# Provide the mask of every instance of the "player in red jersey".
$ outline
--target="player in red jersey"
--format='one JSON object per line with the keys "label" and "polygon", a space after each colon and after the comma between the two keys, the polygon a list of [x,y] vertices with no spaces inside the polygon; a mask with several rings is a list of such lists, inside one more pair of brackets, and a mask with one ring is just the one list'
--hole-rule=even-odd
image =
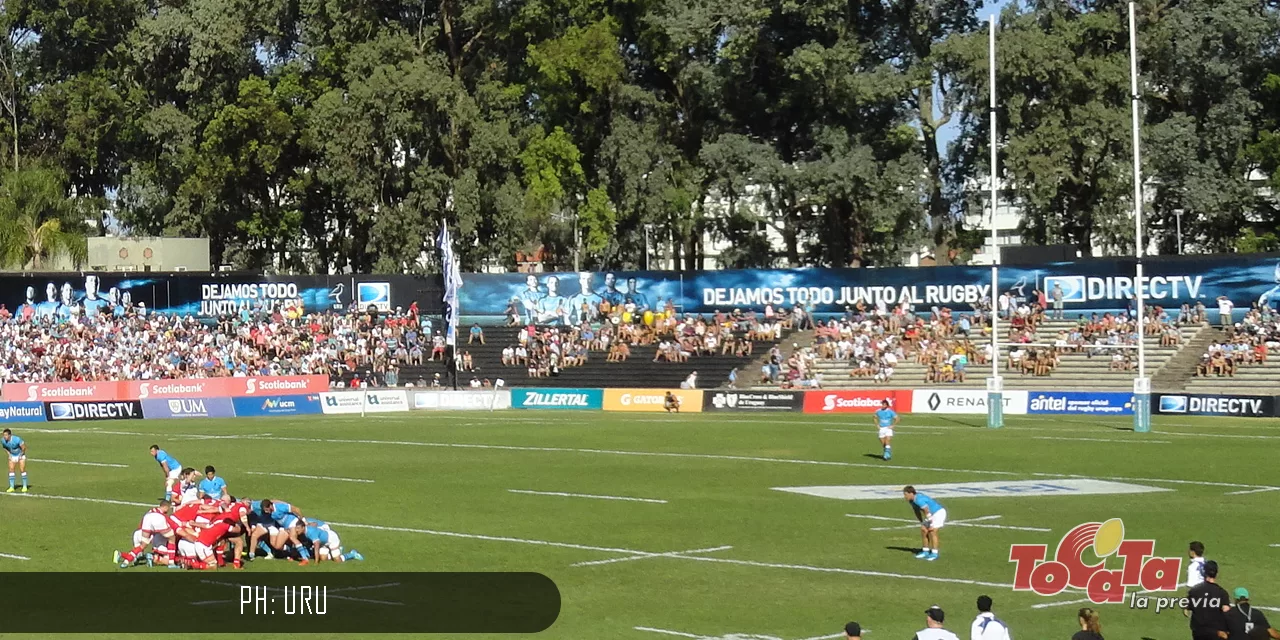
{"label": "player in red jersey", "polygon": [[195,543],[195,550],[196,560],[189,565],[195,569],[216,569],[221,563],[215,561],[216,556],[214,549],[225,537],[241,535],[242,531],[239,524],[228,520],[217,520],[201,531]]}
{"label": "player in red jersey", "polygon": [[[118,551],[113,552],[113,563],[125,569],[140,558],[144,558],[148,566],[152,566],[153,562],[157,561],[161,564],[168,564],[172,556],[170,555],[175,536],[169,517],[171,505],[167,500],[161,500],[158,506],[145,513],[138,528],[133,535],[133,549],[122,554]],[[155,554],[142,554],[147,545],[151,547]]]}
{"label": "player in red jersey", "polygon": [[[238,526],[238,533],[228,535],[225,540],[230,542],[232,550],[233,566],[238,569],[242,568],[242,556],[245,546],[245,532],[249,531],[249,505],[243,501],[238,501],[231,497],[224,495],[222,501],[223,509],[214,519],[214,523],[228,522]],[[223,551],[219,550],[220,558]]]}

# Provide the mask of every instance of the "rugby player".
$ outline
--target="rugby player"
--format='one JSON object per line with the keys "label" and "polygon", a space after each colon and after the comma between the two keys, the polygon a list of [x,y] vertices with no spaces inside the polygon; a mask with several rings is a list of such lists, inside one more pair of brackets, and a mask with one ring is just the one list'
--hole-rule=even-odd
{"label": "rugby player", "polygon": [[165,485],[166,491],[174,480],[178,480],[182,472],[183,468],[178,460],[155,444],[150,446],[150,454],[158,462],[165,477]]}
{"label": "rugby player", "polygon": [[[146,512],[133,536],[133,549],[122,554],[118,550],[113,552],[113,562],[126,569],[140,559],[145,560],[147,566],[153,566],[154,560],[159,560],[161,564],[168,564],[173,550],[175,535],[169,518],[171,502],[162,499],[157,506]],[[157,557],[153,559],[153,553],[143,553],[144,549],[149,546]]]}
{"label": "rugby player", "polygon": [[363,557],[356,549],[344,554],[342,552],[341,541],[337,533],[333,531],[326,522],[313,518],[307,520],[304,531],[305,537],[311,542],[314,556],[317,562],[327,559],[337,562],[343,562],[351,560],[363,561]]}
{"label": "rugby player", "polygon": [[894,428],[898,424],[899,418],[898,414],[892,409],[890,401],[886,399],[882,401],[882,407],[873,413],[878,427],[878,436],[883,448],[882,458],[887,461],[892,459],[891,443],[894,433]]}
{"label": "rugby player", "polygon": [[27,447],[23,439],[14,435],[10,429],[6,428],[0,434],[0,448],[4,449],[7,455],[8,463],[8,484],[7,493],[15,492],[15,467],[21,472],[22,485],[21,492],[28,493],[28,475],[25,467]]}
{"label": "rugby player", "polygon": [[198,489],[198,493],[201,498],[207,497],[221,500],[228,492],[227,484],[224,479],[216,475],[216,469],[211,465],[205,467],[205,478],[199,482]]}
{"label": "rugby player", "polygon": [[929,561],[937,560],[939,548],[938,532],[945,524],[947,513],[942,505],[925,494],[917,492],[913,486],[907,485],[903,490],[904,497],[914,509],[916,516],[921,523],[922,549],[915,557]]}

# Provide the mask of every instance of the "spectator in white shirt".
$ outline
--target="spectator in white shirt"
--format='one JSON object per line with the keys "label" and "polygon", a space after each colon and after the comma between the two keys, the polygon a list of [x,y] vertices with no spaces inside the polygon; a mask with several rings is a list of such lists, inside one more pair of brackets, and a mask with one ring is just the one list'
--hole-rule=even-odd
{"label": "spectator in white shirt", "polygon": [[1012,640],[1007,625],[992,613],[992,601],[990,597],[982,595],[977,600],[978,615],[972,623],[971,632],[971,640]]}
{"label": "spectator in white shirt", "polygon": [[935,604],[926,611],[926,628],[916,633],[912,640],[959,640],[958,636],[942,627],[945,618],[943,610]]}
{"label": "spectator in white shirt", "polygon": [[1198,541],[1194,541],[1189,544],[1189,549],[1188,553],[1190,560],[1187,566],[1187,572],[1186,587],[1191,588],[1195,587],[1204,582],[1204,563],[1205,565],[1204,553],[1205,549],[1203,543]]}

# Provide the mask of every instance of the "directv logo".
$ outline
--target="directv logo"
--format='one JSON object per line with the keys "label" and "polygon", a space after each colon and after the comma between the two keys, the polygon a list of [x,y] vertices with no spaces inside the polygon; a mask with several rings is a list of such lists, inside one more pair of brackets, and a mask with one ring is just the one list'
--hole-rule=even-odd
{"label": "directv logo", "polygon": [[1187,413],[1188,398],[1184,395],[1166,395],[1160,397],[1158,411],[1162,413]]}
{"label": "directv logo", "polygon": [[74,419],[73,410],[71,403],[59,402],[59,403],[50,403],[50,415],[53,420],[65,420]]}

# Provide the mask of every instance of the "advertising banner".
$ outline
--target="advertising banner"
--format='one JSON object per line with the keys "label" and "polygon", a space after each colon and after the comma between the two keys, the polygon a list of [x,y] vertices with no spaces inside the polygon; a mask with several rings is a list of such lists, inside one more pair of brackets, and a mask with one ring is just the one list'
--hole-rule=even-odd
{"label": "advertising banner", "polygon": [[[870,304],[909,302],[922,312],[935,305],[969,310],[976,300],[991,298],[990,268],[981,266],[855,269],[773,269],[708,271],[685,274],[658,271],[519,274],[466,274],[460,296],[466,321],[498,321],[514,300],[522,322],[541,324],[577,323],[582,303],[594,309],[603,298],[615,303],[633,302],[638,308],[659,309],[669,300],[680,312],[705,314],[736,309],[761,311],[765,305],[789,307],[802,303],[818,314],[840,313],[860,301]],[[1025,301],[1038,290],[1048,293],[1059,288],[1068,313],[1093,313],[1124,308],[1140,287],[1151,304],[1175,309],[1182,304],[1205,303],[1213,320],[1217,296],[1227,296],[1241,309],[1253,302],[1280,304],[1280,257],[1263,255],[1238,256],[1146,258],[1144,281],[1135,284],[1135,262],[1131,259],[1090,260],[1029,266],[1005,265],[1000,268],[999,289]]]}
{"label": "advertising banner", "polygon": [[13,402],[60,401],[111,401],[123,398],[120,382],[68,382],[46,383],[10,383],[3,386],[3,400]]}
{"label": "advertising banner", "polygon": [[382,390],[371,389],[363,391],[349,391],[320,393],[322,412],[326,414],[351,414],[396,412],[409,410],[408,397],[406,392],[402,390]]}
{"label": "advertising banner", "polygon": [[20,317],[28,306],[38,318],[69,319],[74,314],[90,317],[102,314],[123,315],[126,309],[141,304],[149,311],[208,319],[247,312],[271,312],[287,305],[301,305],[307,313],[342,312],[354,305],[362,312],[370,308],[385,312],[417,302],[423,313],[439,313],[442,286],[438,276],[425,278],[401,275],[360,275],[294,276],[239,274],[196,274],[192,273],[125,275],[119,273],[83,274],[50,273],[46,274],[19,274],[0,276],[0,300]]}
{"label": "advertising banner", "polygon": [[202,398],[231,397],[235,389],[244,385],[241,378],[208,378],[204,379],[187,379],[136,381],[122,381],[122,397],[142,400],[176,398]]}
{"label": "advertising banner", "polygon": [[911,412],[913,393],[907,390],[873,389],[865,390],[839,391],[810,391],[805,393],[803,408],[805,413],[872,413],[881,408],[883,401],[888,400],[892,409],[901,414]]}
{"label": "advertising banner", "polygon": [[13,403],[4,402],[0,404],[0,423],[21,422],[42,422],[46,421],[45,407],[43,403],[37,402],[17,402]]}
{"label": "advertising banner", "polygon": [[[911,413],[963,414],[987,414],[987,392],[982,390],[926,389],[917,389],[912,392]],[[1003,392],[1004,414],[1019,415],[1028,413],[1028,391],[1006,390]]]}
{"label": "advertising banner", "polygon": [[322,413],[320,397],[318,394],[269,396],[251,397],[237,397],[232,399],[236,417],[253,417],[287,415],[305,415]]}
{"label": "advertising banner", "polygon": [[488,410],[492,409],[496,410],[512,408],[512,390],[501,389],[496,391],[491,390],[481,391],[419,391],[413,392],[413,408],[420,410]]}
{"label": "advertising banner", "polygon": [[1133,394],[1125,392],[1070,392],[1048,391],[1029,391],[1028,414],[1075,414],[1098,415],[1133,415]]}
{"label": "advertising banner", "polygon": [[140,402],[136,400],[129,401],[51,402],[46,403],[45,411],[48,421],[112,420],[142,419],[144,414]]}
{"label": "advertising banner", "polygon": [[1156,394],[1153,404],[1154,413],[1166,415],[1197,415],[1243,417],[1276,417],[1276,398],[1272,396],[1236,396],[1205,394]]}
{"label": "advertising banner", "polygon": [[287,394],[292,395],[319,393],[330,390],[328,376],[320,375],[310,375],[308,376],[288,376],[231,378],[226,389],[228,395],[233,397],[240,396],[255,396]]}
{"label": "advertising banner", "polygon": [[603,407],[603,391],[599,389],[549,388],[534,389],[529,388],[511,388],[512,407],[518,409],[547,409],[598,410]]}
{"label": "advertising banner", "polygon": [[[665,393],[669,390],[657,389],[604,389],[603,408],[607,411],[644,412],[664,412]],[[688,390],[670,389],[681,402],[680,411],[685,413],[690,412],[701,412],[703,408],[703,398],[704,392],[700,390]]]}
{"label": "advertising banner", "polygon": [[170,418],[201,418],[210,417],[223,418],[236,417],[232,398],[185,398],[147,399],[141,400],[144,419]]}
{"label": "advertising banner", "polygon": [[703,411],[749,411],[764,412],[799,411],[804,405],[804,393],[793,391],[763,391],[709,390],[704,392]]}

